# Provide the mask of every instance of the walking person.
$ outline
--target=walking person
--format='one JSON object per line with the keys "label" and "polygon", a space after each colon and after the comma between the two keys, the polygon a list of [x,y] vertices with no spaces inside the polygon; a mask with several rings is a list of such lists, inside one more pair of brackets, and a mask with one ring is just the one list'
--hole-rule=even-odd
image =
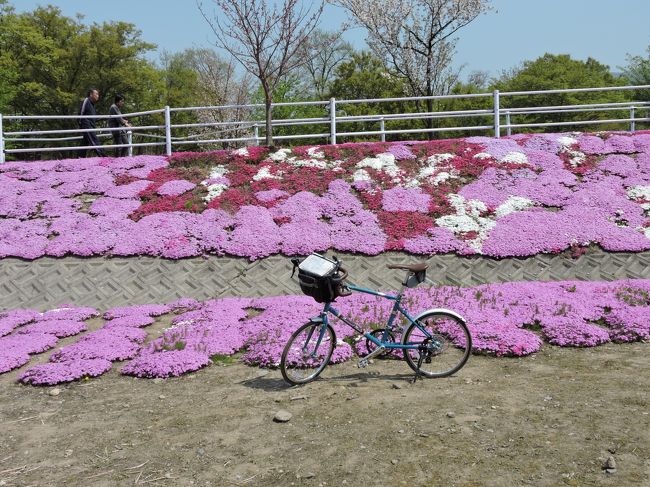
{"label": "walking person", "polygon": [[[117,94],[114,99],[114,104],[112,104],[109,110],[109,115],[115,116],[115,118],[110,118],[108,124],[109,128],[132,127],[128,120],[122,117],[121,109],[124,105],[125,100],[124,96]],[[113,141],[114,145],[124,145],[128,144],[127,133],[123,130],[112,131]],[[128,147],[116,147],[116,157],[123,157],[128,155]]]}
{"label": "walking person", "polygon": [[[95,116],[96,114],[95,103],[99,100],[100,96],[99,92],[96,88],[92,88],[87,91],[87,96],[82,103],[79,114],[83,116]],[[83,132],[82,146],[94,146],[94,152],[99,156],[105,156],[95,132]],[[96,118],[79,118],[79,125],[81,129],[96,129]],[[82,157],[86,157],[88,148],[87,149],[82,150]]]}

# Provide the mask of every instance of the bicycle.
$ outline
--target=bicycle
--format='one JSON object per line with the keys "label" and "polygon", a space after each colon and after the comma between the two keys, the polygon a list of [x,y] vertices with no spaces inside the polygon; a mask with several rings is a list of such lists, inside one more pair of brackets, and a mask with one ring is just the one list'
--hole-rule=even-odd
{"label": "bicycle", "polygon": [[[283,379],[293,385],[305,384],[316,379],[328,364],[337,343],[335,331],[329,321],[328,315],[332,315],[365,337],[369,354],[360,358],[358,364],[360,368],[366,367],[372,358],[401,349],[408,366],[415,371],[414,381],[421,377],[434,378],[448,377],[458,371],[466,364],[471,351],[472,339],[464,319],[458,314],[450,310],[439,308],[428,309],[412,317],[401,304],[405,289],[415,287],[426,280],[427,262],[409,265],[389,264],[387,268],[407,270],[399,292],[395,295],[364,288],[345,281],[349,275],[335,256],[332,261],[318,254],[308,256],[317,264],[311,270],[299,268],[306,260],[291,259],[295,270],[299,269],[299,281],[303,292],[324,303],[323,310],[294,332],[284,348],[280,363]],[[354,291],[368,294],[394,301],[394,305],[384,328],[364,332],[362,327],[342,315],[331,303],[337,298],[350,295]],[[398,313],[406,319],[407,323],[403,329],[401,342],[396,342],[395,324]]]}

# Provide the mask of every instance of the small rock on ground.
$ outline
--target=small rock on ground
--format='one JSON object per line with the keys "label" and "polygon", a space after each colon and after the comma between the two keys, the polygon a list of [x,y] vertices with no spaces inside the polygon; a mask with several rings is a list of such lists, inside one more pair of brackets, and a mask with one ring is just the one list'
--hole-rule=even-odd
{"label": "small rock on ground", "polygon": [[277,411],[273,419],[276,422],[283,423],[288,422],[292,418],[292,414],[289,412],[285,410],[281,410]]}
{"label": "small rock on ground", "polygon": [[606,473],[615,473],[617,469],[616,463],[614,457],[612,456],[608,456],[603,465],[603,471],[604,469]]}

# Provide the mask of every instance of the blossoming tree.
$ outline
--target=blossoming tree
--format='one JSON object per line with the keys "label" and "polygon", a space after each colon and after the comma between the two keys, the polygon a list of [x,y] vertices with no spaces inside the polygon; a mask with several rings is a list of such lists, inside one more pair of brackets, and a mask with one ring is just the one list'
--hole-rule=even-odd
{"label": "blossoming tree", "polygon": [[[453,36],[457,31],[471,22],[482,13],[489,9],[488,0],[332,0],[332,3],[342,6],[348,10],[354,22],[365,28],[368,34],[367,42],[376,55],[381,59],[406,81],[413,95],[418,96],[428,96],[446,94],[457,80],[457,72],[452,71],[451,66],[456,40]],[[428,99],[425,103],[427,111],[433,111],[433,100]],[[427,128],[431,128],[431,119],[426,119]]]}
{"label": "blossoming tree", "polygon": [[264,0],[212,0],[220,12],[209,17],[202,3],[198,3],[200,10],[216,35],[217,46],[226,50],[243,65],[245,69],[259,80],[265,96],[266,122],[266,145],[273,146],[272,131],[272,116],[271,107],[274,91],[281,79],[294,69],[305,64],[309,58],[305,54],[310,51],[303,49],[303,45],[318,24],[323,10],[324,2],[307,3],[296,0],[286,0],[280,4],[271,6]]}

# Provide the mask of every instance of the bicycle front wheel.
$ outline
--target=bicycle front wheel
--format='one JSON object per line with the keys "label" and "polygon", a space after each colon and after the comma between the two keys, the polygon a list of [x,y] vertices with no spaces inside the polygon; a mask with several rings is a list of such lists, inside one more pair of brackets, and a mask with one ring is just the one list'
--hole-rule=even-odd
{"label": "bicycle front wheel", "polygon": [[417,347],[404,350],[405,359],[410,367],[417,372],[419,363],[419,373],[429,378],[437,378],[450,376],[462,368],[468,360],[471,351],[472,343],[471,335],[465,323],[454,315],[441,312],[432,312],[424,315],[408,327],[403,337],[402,344]]}
{"label": "bicycle front wheel", "polygon": [[291,337],[283,350],[280,367],[283,378],[289,383],[293,385],[305,384],[317,378],[329,362],[336,344],[335,332],[329,324],[323,329],[323,324],[309,322],[299,328]]}

